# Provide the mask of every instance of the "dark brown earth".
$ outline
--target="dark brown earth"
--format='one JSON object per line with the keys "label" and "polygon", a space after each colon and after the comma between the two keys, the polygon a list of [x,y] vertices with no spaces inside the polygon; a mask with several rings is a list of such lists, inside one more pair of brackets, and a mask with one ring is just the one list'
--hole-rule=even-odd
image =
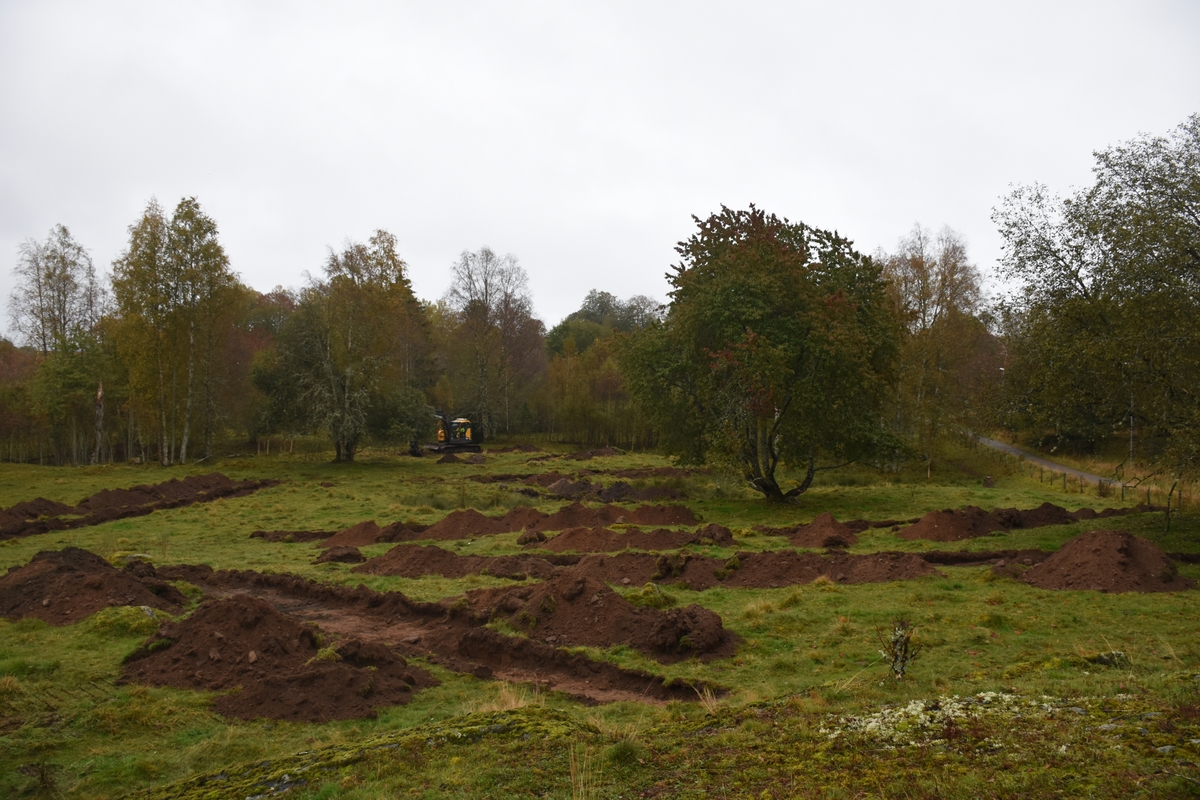
{"label": "dark brown earth", "polygon": [[586,479],[573,482],[566,478],[561,478],[545,487],[546,493],[556,498],[575,500],[586,498],[594,498],[604,503],[627,502],[646,502],[683,499],[683,493],[678,489],[671,487],[652,487],[641,489],[636,489],[624,481],[618,481],[606,487],[600,483],[593,483]]}
{"label": "dark brown earth", "polygon": [[463,556],[432,546],[401,545],[355,568],[355,572],[412,577],[435,574],[453,578],[486,572],[497,577],[555,579],[570,572],[608,584],[640,586],[648,582],[686,584],[689,589],[702,590],[719,585],[748,588],[768,588],[807,583],[822,575],[841,583],[864,583],[911,579],[937,573],[930,564],[995,564],[1006,559],[1036,563],[1049,555],[1041,551],[1003,551],[984,553],[882,553],[865,555],[797,553],[791,550],[772,553],[739,552],[735,558],[719,559],[686,552],[666,553],[618,552],[612,555],[569,555],[545,554],[497,557]]}
{"label": "dark brown earth", "polygon": [[366,560],[357,547],[351,546],[336,546],[324,549],[321,554],[313,563],[361,563]]}
{"label": "dark brown earth", "polygon": [[970,506],[958,510],[950,509],[930,512],[915,524],[900,531],[898,535],[908,540],[922,539],[936,541],[954,541],[986,535],[992,532],[1066,524],[1080,520],[1117,516],[1151,510],[1143,506],[1127,509],[1106,509],[1100,512],[1087,508],[1072,512],[1048,502],[1034,509],[1022,510],[1011,508],[1000,508],[987,512],[978,507]]}
{"label": "dark brown earth", "polygon": [[325,548],[344,547],[360,547],[374,544],[379,541],[382,530],[373,520],[367,520],[341,531],[322,541],[320,546]]}
{"label": "dark brown earth", "polygon": [[795,534],[791,536],[790,541],[794,546],[807,548],[836,547],[847,548],[854,545],[857,540],[856,532],[847,525],[838,522],[830,512],[820,513],[811,523],[797,527]]}
{"label": "dark brown earth", "polygon": [[601,527],[594,528],[580,527],[568,529],[545,541],[534,544],[537,548],[558,552],[616,552],[627,549],[652,550],[670,550],[694,544],[699,545],[732,546],[734,542],[730,530],[722,526],[711,524],[695,532],[662,528],[647,532],[635,530],[620,533]]}
{"label": "dark brown earth", "polygon": [[158,484],[133,486],[127,489],[103,490],[83,500],[74,508],[40,498],[15,505],[0,512],[0,540],[44,533],[53,530],[73,529],[151,513],[156,510],[179,507],[223,498],[248,495],[262,488],[279,484],[278,480],[254,480],[234,481],[219,472],[170,480]]}
{"label": "dark brown earth", "polygon": [[719,615],[697,605],[665,610],[634,606],[603,582],[581,573],[575,568],[569,568],[547,581],[524,587],[473,590],[467,595],[478,619],[502,619],[549,644],[606,647],[624,644],[666,662],[690,656],[717,657],[731,655],[737,638],[724,629]]}
{"label": "dark brown earth", "polygon": [[96,554],[77,548],[67,548],[61,551],[43,551],[36,554],[27,564],[10,569],[0,580],[0,615],[12,619],[35,617],[55,626],[74,624],[109,606],[145,606],[175,614],[181,613],[184,598],[176,588],[156,577],[153,567],[144,562],[137,570],[142,578],[132,570],[118,570]]}
{"label": "dark brown earth", "polygon": [[[592,660],[581,654],[571,654],[557,647],[576,644],[577,632],[566,626],[552,645],[545,642],[546,632],[532,634],[536,640],[506,636],[482,626],[488,621],[489,608],[475,609],[476,603],[463,597],[430,604],[414,601],[397,592],[375,592],[363,586],[353,589],[322,584],[292,575],[263,574],[251,571],[215,571],[202,565],[164,568],[162,574],[189,581],[211,593],[221,595],[249,594],[266,600],[279,611],[302,621],[316,623],[334,637],[356,638],[393,647],[405,655],[424,657],[455,671],[515,681],[531,681],[587,702],[696,700],[696,688],[684,683],[668,685],[661,677]],[[672,615],[645,608],[648,625],[658,633],[658,641],[669,643],[672,636],[695,630],[696,644],[674,640],[677,651],[654,656],[668,662],[707,644],[712,637],[704,635],[716,615],[695,619],[677,609]],[[720,647],[734,647],[734,637],[726,632]],[[501,601],[504,590],[490,599]],[[514,587],[518,592],[532,587],[523,585]],[[518,609],[524,601],[518,598],[513,601]]]}
{"label": "dark brown earth", "polygon": [[377,541],[448,540],[469,539],[530,529],[541,531],[555,531],[582,526],[592,527],[621,522],[650,525],[696,525],[698,520],[687,507],[676,505],[644,505],[631,510],[609,504],[592,509],[580,503],[573,503],[550,515],[526,505],[514,508],[501,517],[490,517],[470,508],[452,512],[435,524],[426,527],[405,523],[394,523],[382,529]]}
{"label": "dark brown earth", "polygon": [[1105,592],[1155,592],[1178,591],[1194,588],[1194,582],[1178,574],[1174,562],[1152,542],[1125,531],[1093,530],[1079,535],[1066,542],[1056,553],[1024,574],[1022,580],[1040,588],[1051,589],[1094,590]]}
{"label": "dark brown earth", "polygon": [[809,583],[822,576],[839,583],[869,583],[911,579],[936,574],[936,570],[915,553],[883,553],[857,556],[838,553],[823,555],[785,550],[771,553],[745,552],[725,561],[689,553],[593,555],[585,557],[573,570],[605,582],[636,586],[652,581],[666,585],[677,583],[693,590],[704,590],[717,586],[744,588],[772,588]]}
{"label": "dark brown earth", "polygon": [[241,687],[241,691],[216,697],[213,706],[223,715],[244,719],[267,718],[311,722],[374,717],[376,708],[408,703],[415,691],[438,683],[428,672],[408,665],[405,659],[383,645],[351,638],[334,643],[334,651],[321,651],[321,632],[277,611],[267,601],[243,595],[207,600],[191,615],[181,622],[167,623],[126,660],[121,681],[217,692]]}
{"label": "dark brown earth", "polygon": [[993,531],[1005,530],[1002,524],[989,513],[978,507],[968,506],[962,509],[947,509],[928,513],[917,523],[900,531],[898,535],[902,538],[910,540],[920,539],[943,542],[954,541],[988,535]]}
{"label": "dark brown earth", "polygon": [[419,577],[425,575],[440,575],[451,578],[463,577],[467,575],[485,573],[498,577],[522,580],[529,578],[545,579],[554,574],[558,568],[548,560],[532,556],[504,556],[492,557],[456,554],[435,546],[401,544],[391,548],[387,553],[369,560],[352,571],[360,573],[408,577]]}

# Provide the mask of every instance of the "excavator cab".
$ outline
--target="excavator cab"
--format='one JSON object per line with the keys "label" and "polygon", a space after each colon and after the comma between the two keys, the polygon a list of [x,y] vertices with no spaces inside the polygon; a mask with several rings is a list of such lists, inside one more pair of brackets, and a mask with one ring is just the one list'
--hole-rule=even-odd
{"label": "excavator cab", "polygon": [[439,413],[435,415],[437,420],[437,444],[427,445],[428,450],[441,453],[468,452],[480,452],[481,448],[475,441],[473,434],[471,421],[466,417],[451,418],[449,414]]}

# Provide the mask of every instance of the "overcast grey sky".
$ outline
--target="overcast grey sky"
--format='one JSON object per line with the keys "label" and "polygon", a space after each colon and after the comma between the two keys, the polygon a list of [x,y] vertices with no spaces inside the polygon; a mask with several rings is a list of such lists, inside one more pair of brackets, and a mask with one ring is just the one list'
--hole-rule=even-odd
{"label": "overcast grey sky", "polygon": [[71,2],[0,0],[0,297],[7,301],[19,242],[65,223],[105,272],[126,244],[127,230],[153,195],[170,211],[182,196],[195,196],[220,226],[221,239],[241,280],[260,290],[301,285],[306,271],[319,274],[327,249],[384,227],[396,234],[419,296],[440,298],[458,253],[485,245],[516,256],[527,270],[537,312],[550,326],[577,307],[588,289],[665,297],[674,244],[695,229],[690,217],[753,202],[771,212],[849,235],[864,252],[890,247],[916,223],[961,231],[977,263],[987,271],[1001,250],[989,213],[1011,184],[1041,181],[1062,192],[1089,182],[1093,151],[1144,133],[1164,133],[1200,109],[1200,2],[803,2],[475,3]]}

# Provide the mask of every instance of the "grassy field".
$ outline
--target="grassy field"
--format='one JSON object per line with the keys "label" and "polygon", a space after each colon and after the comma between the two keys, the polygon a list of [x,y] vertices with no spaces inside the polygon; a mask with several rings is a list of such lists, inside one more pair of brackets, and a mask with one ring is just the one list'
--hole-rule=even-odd
{"label": "grassy field", "polygon": [[[734,658],[662,665],[627,647],[591,652],[591,656],[670,677],[719,683],[729,694],[660,706],[626,703],[587,707],[560,696],[429,668],[443,683],[372,719],[316,725],[226,720],[210,710],[205,693],[115,684],[122,661],[154,628],[141,614],[109,609],[73,626],[54,628],[35,620],[0,621],[0,794],[7,796],[157,796],[244,797],[288,789],[288,797],[1175,797],[1200,795],[1200,607],[1196,592],[1139,595],[1044,591],[973,567],[942,567],[940,576],[888,584],[838,585],[825,582],[774,589],[667,590],[679,604],[695,602],[716,611],[744,641]],[[206,563],[215,567],[290,572],[326,582],[398,591],[428,601],[510,581],[482,575],[461,579],[358,576],[342,564],[314,565],[314,545],[250,539],[252,530],[337,530],[365,520],[432,522],[461,506],[493,514],[529,502],[548,512],[563,504],[468,480],[471,475],[660,466],[668,462],[651,454],[529,464],[528,453],[493,454],[480,467],[371,453],[354,465],[332,465],[318,455],[265,455],[185,469],[121,466],[73,469],[0,466],[0,507],[39,496],[71,504],[96,491],[218,469],[233,478],[279,478],[283,483],[253,495],[0,543],[0,569],[25,564],[37,551],[74,545],[102,554],[145,552],[158,564]],[[787,547],[786,539],[757,534],[753,526],[797,524],[828,510],[838,518],[901,519],[962,505],[1033,507],[1047,500],[1071,508],[1120,504],[1112,499],[1065,492],[977,451],[952,450],[929,479],[920,471],[882,474],[863,466],[828,475],[795,506],[771,506],[718,473],[631,482],[679,488],[700,518],[732,528],[735,548],[695,548],[712,556]],[[860,535],[855,554],[886,550],[1055,548],[1084,530],[1105,527],[1134,531],[1169,551],[1200,552],[1200,513],[1184,511],[1164,534],[1162,513],[996,534],[951,545],[907,541],[882,528]],[[914,623],[923,649],[903,682],[891,680],[879,654],[879,635],[902,617]],[[463,554],[519,553],[515,533],[441,545]],[[1096,657],[1115,651],[1126,655],[1112,667]],[[1200,567],[1183,563],[1180,573],[1200,580]],[[368,557],[385,551],[389,544],[363,548]]]}

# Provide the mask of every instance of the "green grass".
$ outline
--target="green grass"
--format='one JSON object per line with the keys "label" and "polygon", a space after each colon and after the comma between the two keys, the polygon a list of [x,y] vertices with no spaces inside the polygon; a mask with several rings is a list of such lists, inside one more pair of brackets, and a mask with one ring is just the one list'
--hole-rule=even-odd
{"label": "green grass", "polygon": [[[711,682],[729,689],[719,698],[656,706],[628,702],[588,708],[563,697],[458,675],[424,663],[443,683],[374,719],[318,725],[226,720],[212,712],[205,693],[118,685],[120,662],[150,631],[141,612],[108,611],[61,629],[32,620],[0,623],[0,795],[114,797],[139,789],[151,791],[191,778],[187,796],[245,797],[302,774],[290,797],[376,797],[581,796],[571,777],[570,753],[590,772],[599,797],[754,797],[1197,796],[1200,729],[1200,609],[1196,592],[1150,595],[1044,591],[973,568],[942,568],[940,576],[880,585],[817,584],[769,589],[666,590],[674,608],[696,602],[719,613],[743,643],[733,658],[663,665],[627,647],[586,651],[596,658],[682,680]],[[493,455],[482,467],[368,453],[358,464],[336,466],[305,453],[225,460],[207,468],[0,466],[0,507],[39,496],[72,503],[95,491],[218,469],[233,478],[279,477],[283,484],[251,495],[80,529],[0,542],[0,570],[25,563],[36,551],[74,545],[101,553],[146,552],[159,564],[188,563],[299,574],[320,581],[402,592],[428,601],[510,581],[487,576],[409,579],[355,574],[344,564],[315,565],[315,545],[250,539],[252,530],[340,529],[364,520],[435,522],[451,509],[470,506],[494,515],[525,502],[551,512],[562,505],[467,480],[468,475],[660,466],[668,462],[651,454],[528,465],[528,453]],[[1068,507],[1117,505],[1111,498],[1064,493],[978,451],[948,449],[927,479],[922,466],[884,474],[862,466],[823,475],[797,506],[770,506],[721,473],[633,481],[634,485],[677,487],[700,517],[735,530],[734,548],[691,548],[714,557],[787,547],[786,539],[756,534],[753,526],[797,524],[828,510],[839,518],[902,519],[961,505],[1032,507],[1046,500]],[[1000,690],[1052,705],[1052,713],[964,718],[940,743],[926,738],[896,749],[860,732],[827,733],[887,706]],[[1200,552],[1200,514],[1188,511],[1164,534],[1162,514],[1139,515],[995,535],[948,545],[902,540],[886,528],[865,531],[852,553],[886,550],[1056,548],[1081,531],[1104,527],[1131,530],[1170,551]],[[903,682],[891,680],[878,654],[880,633],[901,616],[914,623],[923,649]],[[462,554],[495,555],[525,552],[509,534],[438,545]],[[1088,660],[1116,649],[1129,655],[1130,666],[1112,669]],[[1182,574],[1200,580],[1200,566],[1182,565]],[[644,586],[616,587],[624,594],[642,594]],[[984,474],[995,477],[995,489],[982,488]],[[389,545],[362,548],[377,556]]]}

